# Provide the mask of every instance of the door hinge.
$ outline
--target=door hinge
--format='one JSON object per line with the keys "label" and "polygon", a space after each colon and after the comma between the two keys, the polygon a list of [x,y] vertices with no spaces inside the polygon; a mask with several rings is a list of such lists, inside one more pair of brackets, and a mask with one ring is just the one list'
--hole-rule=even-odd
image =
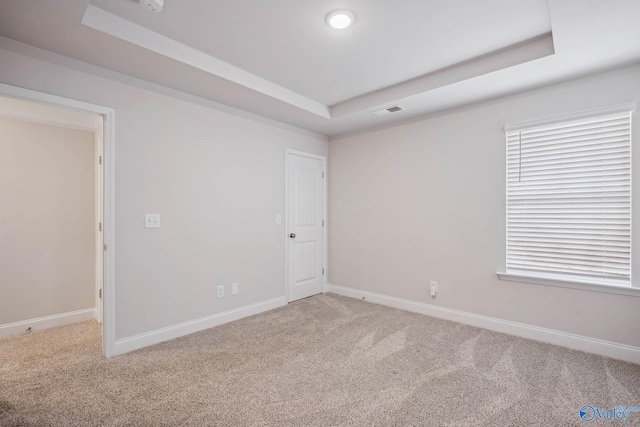
{"label": "door hinge", "polygon": [[99,298],[102,298],[102,289],[100,289],[99,292]]}
{"label": "door hinge", "polygon": [[102,165],[102,156],[99,156],[99,165]]}
{"label": "door hinge", "polygon": [[322,172],[322,178],[325,178],[325,172]]}
{"label": "door hinge", "polygon": [[107,248],[107,244],[104,244],[103,248],[105,252],[106,250],[107,252],[108,246]]}
{"label": "door hinge", "polygon": [[325,273],[325,269],[323,267],[322,271],[322,275],[326,274]]}
{"label": "door hinge", "polygon": [[323,219],[322,221],[322,225],[324,228],[325,224],[325,222]]}
{"label": "door hinge", "polygon": [[102,231],[102,223],[99,223],[99,231]]}

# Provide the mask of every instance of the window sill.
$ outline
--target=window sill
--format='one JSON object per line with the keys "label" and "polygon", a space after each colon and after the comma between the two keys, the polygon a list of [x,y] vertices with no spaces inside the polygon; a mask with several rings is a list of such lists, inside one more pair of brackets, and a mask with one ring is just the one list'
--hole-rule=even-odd
{"label": "window sill", "polygon": [[578,279],[573,280],[561,277],[546,276],[540,275],[535,275],[517,272],[496,272],[500,280],[535,284],[591,291],[640,297],[640,288],[621,285],[585,281]]}

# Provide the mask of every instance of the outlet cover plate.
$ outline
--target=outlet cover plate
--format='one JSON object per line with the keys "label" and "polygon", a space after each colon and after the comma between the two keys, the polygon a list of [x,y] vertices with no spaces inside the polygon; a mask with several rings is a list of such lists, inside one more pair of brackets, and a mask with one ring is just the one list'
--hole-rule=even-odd
{"label": "outlet cover plate", "polygon": [[145,228],[160,228],[160,214],[145,214]]}

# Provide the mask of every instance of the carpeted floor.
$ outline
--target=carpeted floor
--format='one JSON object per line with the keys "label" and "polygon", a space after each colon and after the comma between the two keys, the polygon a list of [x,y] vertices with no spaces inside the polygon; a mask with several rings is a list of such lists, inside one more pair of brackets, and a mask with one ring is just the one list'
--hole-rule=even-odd
{"label": "carpeted floor", "polygon": [[[345,425],[412,426],[521,426],[530,425],[551,426],[584,425],[577,412],[586,403],[597,407],[640,406],[640,366],[329,294],[305,299],[275,310],[107,360],[101,357],[100,327],[92,321],[0,340],[0,426],[341,426]],[[630,413],[624,425],[640,425],[640,413]],[[595,420],[592,425],[621,425],[619,420]]]}

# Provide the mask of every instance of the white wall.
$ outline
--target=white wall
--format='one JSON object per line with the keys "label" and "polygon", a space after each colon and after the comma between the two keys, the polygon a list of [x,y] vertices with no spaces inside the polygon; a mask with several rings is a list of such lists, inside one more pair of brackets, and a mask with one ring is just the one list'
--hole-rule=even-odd
{"label": "white wall", "polygon": [[95,279],[94,176],[94,135],[90,132],[53,126],[0,116],[0,325],[80,310],[94,308]]}
{"label": "white wall", "polygon": [[[274,224],[276,213],[284,214],[284,153],[286,148],[327,155],[326,138],[252,120],[88,74],[0,48],[0,82],[114,108],[116,126],[115,169],[116,291],[116,340],[124,338],[284,295],[284,250],[285,240],[283,226]],[[144,212],[161,214],[161,229],[143,229]],[[217,299],[215,290],[218,285],[227,285],[226,298]],[[232,297],[228,285],[236,281],[240,283],[240,294]]]}
{"label": "white wall", "polygon": [[[488,102],[437,117],[382,130],[331,140],[329,162],[329,254],[329,282],[333,284],[619,343],[640,346],[640,298],[531,284],[500,281],[494,273],[505,269],[505,124],[544,118],[640,100],[640,66],[634,66]],[[640,153],[640,112],[634,114],[633,150]],[[634,223],[640,224],[640,195],[634,190],[633,199]],[[640,157],[635,155],[633,188],[640,189]],[[439,281],[439,294],[435,300],[428,296],[429,280]],[[640,257],[633,256],[634,284],[640,283]],[[632,228],[635,252],[640,244],[640,225]]]}

